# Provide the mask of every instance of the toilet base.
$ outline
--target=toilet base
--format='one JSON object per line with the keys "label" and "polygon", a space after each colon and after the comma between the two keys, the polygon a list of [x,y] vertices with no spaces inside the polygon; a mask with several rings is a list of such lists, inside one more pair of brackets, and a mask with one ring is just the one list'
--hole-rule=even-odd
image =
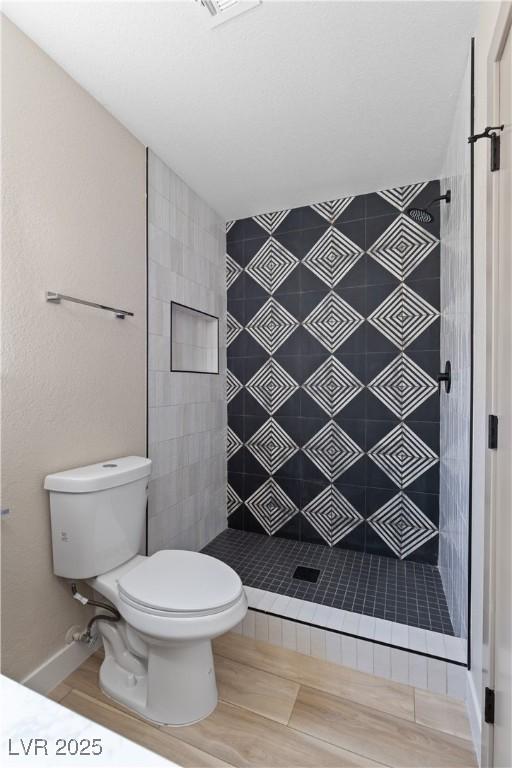
{"label": "toilet base", "polygon": [[211,644],[209,639],[205,640],[148,645],[148,657],[141,662],[139,673],[126,669],[126,658],[116,660],[115,655],[108,652],[109,644],[105,643],[107,652],[99,673],[99,681],[102,691],[112,699],[145,718],[160,725],[183,726],[198,722],[213,712],[217,705],[218,697]]}

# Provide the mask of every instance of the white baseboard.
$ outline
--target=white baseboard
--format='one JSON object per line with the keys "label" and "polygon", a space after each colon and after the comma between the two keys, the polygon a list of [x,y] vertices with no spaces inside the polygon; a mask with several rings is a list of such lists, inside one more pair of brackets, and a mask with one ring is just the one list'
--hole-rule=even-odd
{"label": "white baseboard", "polygon": [[480,707],[473,677],[470,671],[467,672],[466,697],[466,708],[470,725],[472,739],[475,751],[479,764],[481,763],[482,725],[481,720],[482,720]]}
{"label": "white baseboard", "polygon": [[22,680],[21,683],[31,689],[41,694],[46,695],[50,692],[69,675],[76,669],[93,653],[98,649],[100,643],[98,640],[92,647],[78,641],[74,641],[70,644],[65,646],[52,656],[40,666]]}

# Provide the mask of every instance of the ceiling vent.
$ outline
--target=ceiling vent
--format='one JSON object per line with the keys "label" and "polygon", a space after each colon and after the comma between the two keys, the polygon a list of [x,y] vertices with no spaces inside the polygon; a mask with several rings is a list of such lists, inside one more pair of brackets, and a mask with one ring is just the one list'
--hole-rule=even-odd
{"label": "ceiling vent", "polygon": [[215,27],[261,4],[261,0],[195,0],[209,11],[211,18],[211,26]]}

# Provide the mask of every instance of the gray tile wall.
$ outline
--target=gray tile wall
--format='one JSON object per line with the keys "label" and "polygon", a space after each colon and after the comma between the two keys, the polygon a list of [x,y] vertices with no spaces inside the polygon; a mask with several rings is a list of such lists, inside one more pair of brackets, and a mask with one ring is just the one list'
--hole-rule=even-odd
{"label": "gray tile wall", "polygon": [[[223,220],[150,150],[148,156],[148,236],[149,350],[148,393],[149,419],[148,423],[149,455],[154,464],[150,485],[148,539],[150,554],[164,548],[200,549],[226,527],[226,400],[225,391],[226,351],[225,225]],[[170,304],[172,300],[219,317],[219,374],[170,372]]]}
{"label": "gray tile wall", "polygon": [[452,132],[444,165],[441,192],[451,189],[452,203],[441,206],[441,368],[449,358],[452,365],[452,389],[450,394],[442,394],[440,400],[440,480],[439,565],[454,629],[456,635],[467,638],[468,554],[470,446],[471,329],[470,196],[470,150],[466,140],[470,133],[470,71],[468,62],[457,105]]}

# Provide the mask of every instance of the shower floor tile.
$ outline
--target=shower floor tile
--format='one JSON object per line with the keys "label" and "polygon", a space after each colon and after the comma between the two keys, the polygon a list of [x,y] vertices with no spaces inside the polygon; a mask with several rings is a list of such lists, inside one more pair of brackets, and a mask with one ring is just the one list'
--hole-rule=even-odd
{"label": "shower floor tile", "polygon": [[[302,600],[453,636],[453,629],[439,572],[434,566],[347,550],[231,529],[226,529],[201,551],[224,561],[238,573],[244,585]],[[321,572],[316,582],[301,580],[293,577],[298,566],[317,569]]]}

